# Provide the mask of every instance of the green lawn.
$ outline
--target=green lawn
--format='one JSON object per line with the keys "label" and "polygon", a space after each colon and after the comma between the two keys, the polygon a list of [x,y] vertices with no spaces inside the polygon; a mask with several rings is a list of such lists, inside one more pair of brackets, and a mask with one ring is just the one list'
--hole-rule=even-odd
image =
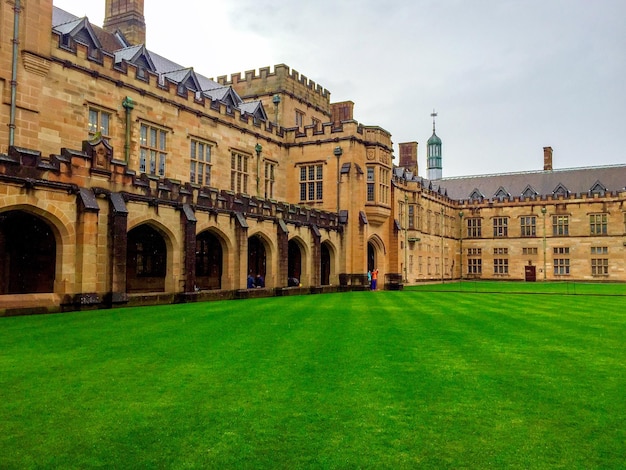
{"label": "green lawn", "polygon": [[357,292],[84,312],[41,316],[0,318],[0,469],[25,468],[406,468],[626,468],[626,296],[481,294],[469,292],[434,292],[409,289],[398,292]]}
{"label": "green lawn", "polygon": [[460,281],[446,281],[442,283],[427,283],[406,287],[406,289],[424,291],[446,291],[463,292],[486,293],[519,293],[577,295],[597,295],[626,296],[626,283],[604,283],[564,282],[504,282],[473,280],[466,280]]}

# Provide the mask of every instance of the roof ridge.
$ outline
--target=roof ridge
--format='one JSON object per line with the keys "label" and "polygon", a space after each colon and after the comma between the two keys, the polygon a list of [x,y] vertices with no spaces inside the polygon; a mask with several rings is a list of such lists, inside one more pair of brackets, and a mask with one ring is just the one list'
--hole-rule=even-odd
{"label": "roof ridge", "polygon": [[442,178],[439,180],[432,180],[435,181],[446,181],[472,178],[481,178],[501,176],[527,175],[530,174],[541,174],[545,173],[547,174],[560,173],[570,171],[584,171],[601,169],[618,168],[626,167],[626,164],[611,164],[609,165],[602,165],[579,167],[563,168],[551,170],[532,170],[515,172],[493,173],[477,175],[471,175],[447,177]]}

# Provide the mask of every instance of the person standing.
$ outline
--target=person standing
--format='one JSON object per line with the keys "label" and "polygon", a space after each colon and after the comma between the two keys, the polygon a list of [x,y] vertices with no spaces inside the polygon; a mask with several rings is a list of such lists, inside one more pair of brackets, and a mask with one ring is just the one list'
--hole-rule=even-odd
{"label": "person standing", "polygon": [[371,289],[371,285],[372,279],[371,270],[368,269],[367,276],[368,285],[370,286]]}
{"label": "person standing", "polygon": [[377,286],[378,270],[379,269],[375,268],[374,269],[371,273],[371,290],[376,290]]}

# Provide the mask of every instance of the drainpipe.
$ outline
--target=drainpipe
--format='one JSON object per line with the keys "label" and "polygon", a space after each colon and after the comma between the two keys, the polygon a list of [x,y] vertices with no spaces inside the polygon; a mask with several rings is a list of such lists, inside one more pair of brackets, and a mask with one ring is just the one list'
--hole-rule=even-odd
{"label": "drainpipe", "polygon": [[14,146],[15,130],[16,101],[17,81],[17,67],[18,55],[19,33],[19,19],[21,7],[20,4],[20,0],[15,0],[14,11],[14,20],[13,43],[12,66],[11,88],[10,109],[9,136],[9,146]]}
{"label": "drainpipe", "polygon": [[260,158],[262,150],[262,147],[258,142],[255,147],[256,154],[257,158],[257,162],[256,181],[256,189],[257,197],[260,197]]}
{"label": "drainpipe", "polygon": [[131,129],[131,112],[134,107],[134,103],[132,99],[128,96],[123,99],[122,105],[126,111],[126,122],[125,143],[124,147],[125,155],[125,161],[127,165],[130,160],[130,151]]}

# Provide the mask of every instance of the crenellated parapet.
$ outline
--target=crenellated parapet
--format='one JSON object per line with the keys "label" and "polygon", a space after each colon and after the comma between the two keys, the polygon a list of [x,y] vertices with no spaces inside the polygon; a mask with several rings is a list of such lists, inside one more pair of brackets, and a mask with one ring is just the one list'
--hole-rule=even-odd
{"label": "crenellated parapet", "polygon": [[163,77],[158,74],[126,60],[116,62],[115,56],[107,51],[97,50],[79,42],[72,43],[71,47],[64,46],[59,36],[53,32],[52,41],[54,54],[46,60],[66,71],[75,71],[86,79],[100,81],[103,87],[111,87],[110,95],[129,95],[137,102],[152,100],[172,107],[178,113],[188,113],[199,118],[206,118],[217,124],[222,124],[239,130],[244,133],[260,134],[266,139],[280,139],[283,131],[270,120],[265,121],[257,119],[248,112],[211,98],[206,93],[195,91],[175,81]]}
{"label": "crenellated parapet", "polygon": [[310,125],[299,128],[295,127],[284,129],[285,143],[286,147],[293,146],[318,145],[331,142],[339,142],[344,140],[348,140],[352,142],[357,142],[368,148],[368,152],[373,152],[377,154],[381,152],[380,161],[387,164],[391,164],[392,145],[390,134],[380,127],[365,126],[354,120],[344,121],[339,123],[327,122],[317,126]]}
{"label": "crenellated parapet", "polygon": [[323,102],[330,104],[330,92],[315,82],[284,64],[276,64],[273,71],[268,67],[264,67],[259,69],[257,74],[256,70],[249,70],[244,73],[243,78],[241,73],[234,73],[229,76],[217,76],[217,82],[223,85],[229,85],[234,87],[238,92],[245,91],[242,95],[262,95],[268,93],[272,90],[286,90],[294,93],[297,95],[315,95]]}
{"label": "crenellated parapet", "polygon": [[341,223],[336,213],[271,199],[267,199],[171,179],[136,173],[128,169],[125,161],[115,160],[102,141],[84,142],[83,151],[62,148],[60,154],[43,157],[40,151],[18,147],[11,147],[8,154],[0,154],[0,182],[30,190],[54,190],[78,195],[93,194],[98,195],[116,192],[122,194],[125,201],[144,203],[154,207],[168,206],[180,209],[184,205],[202,212],[229,214],[233,216],[262,220],[282,221],[288,225],[313,227],[317,230],[341,231]]}
{"label": "crenellated parapet", "polygon": [[303,108],[312,108],[316,112],[327,116],[330,120],[330,92],[305,76],[283,64],[274,65],[273,71],[268,67],[259,68],[258,74],[255,70],[246,71],[243,76],[239,73],[230,74],[230,77],[224,76],[217,77],[217,82],[225,86],[231,86],[243,99],[260,99],[270,114],[274,106],[273,97],[278,94],[283,102],[288,99],[300,104]]}

